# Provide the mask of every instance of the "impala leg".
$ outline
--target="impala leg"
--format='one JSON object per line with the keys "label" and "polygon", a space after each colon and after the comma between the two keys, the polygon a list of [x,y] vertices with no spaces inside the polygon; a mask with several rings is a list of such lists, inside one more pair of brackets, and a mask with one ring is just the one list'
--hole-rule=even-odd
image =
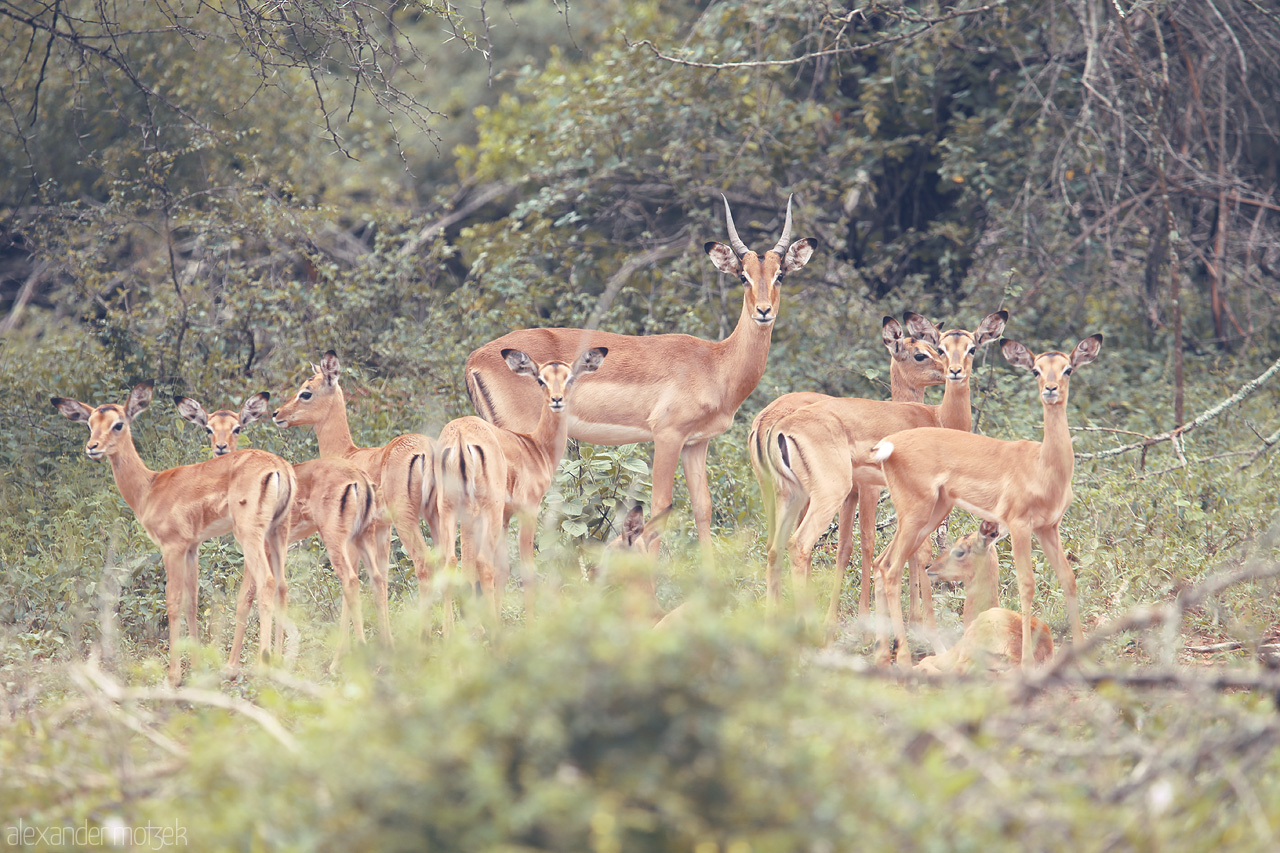
{"label": "impala leg", "polygon": [[798,609],[806,619],[812,608],[812,598],[808,586],[811,570],[812,552],[817,542],[829,527],[831,518],[838,512],[850,488],[849,478],[841,476],[845,471],[824,472],[825,477],[812,485],[816,489],[808,496],[808,505],[788,542],[793,582]]}
{"label": "impala leg", "polygon": [[[950,504],[940,501],[935,494],[908,495],[904,486],[895,491],[891,486],[899,516],[898,527],[888,549],[877,565],[877,581],[883,581],[883,591],[877,586],[877,606],[883,600],[898,644],[896,660],[900,666],[911,666],[912,660],[901,604],[901,586],[903,569],[908,557],[916,551],[925,537],[950,510]],[[890,655],[887,631],[881,628],[879,632],[880,641],[877,648],[877,659],[886,664]]]}
{"label": "impala leg", "polygon": [[253,578],[257,588],[257,605],[260,627],[259,650],[259,664],[271,660],[275,625],[274,614],[277,597],[279,593],[275,577],[268,567],[268,561],[266,544],[260,537],[241,542],[245,557],[245,576]]}
{"label": "impala leg", "polygon": [[855,511],[860,505],[859,489],[855,486],[842,503],[838,518],[838,545],[832,592],[827,615],[827,623],[830,629],[838,623],[840,603],[843,593],[852,552],[852,537],[853,519]]}
{"label": "impala leg", "polygon": [[781,583],[780,558],[782,543],[790,543],[797,519],[807,504],[807,497],[791,489],[779,485],[778,510],[775,520],[775,529],[771,532],[766,564],[766,609],[771,614],[775,614],[781,598]]}
{"label": "impala leg", "polygon": [[393,508],[393,516],[395,528],[402,545],[412,561],[418,585],[420,601],[424,607],[429,606],[432,599],[432,581],[433,567],[428,546],[422,534],[416,502],[406,499],[397,501]]}
{"label": "impala leg", "polygon": [[470,545],[464,540],[463,559],[472,559],[482,599],[482,617],[496,628],[500,622],[501,604],[496,582],[504,573],[505,564],[499,555],[506,550],[506,530],[499,510],[495,513],[481,512],[476,515],[473,521],[475,531]]}
{"label": "impala leg", "polygon": [[518,546],[520,558],[520,572],[526,616],[533,612],[537,580],[534,556],[535,552],[535,538],[537,527],[537,511],[526,511],[518,512],[519,529],[518,534]]}
{"label": "impala leg", "polygon": [[292,629],[288,613],[288,585],[285,562],[289,535],[287,518],[272,531],[267,543],[268,569],[275,582],[276,596],[275,602],[276,620],[275,645],[284,660],[286,629]]}
{"label": "impala leg", "polygon": [[764,432],[753,432],[749,437],[750,444],[749,453],[754,476],[760,491],[765,517],[765,527],[767,539],[766,548],[770,548],[773,542],[772,538],[776,524],[777,502],[775,495],[775,486],[773,478],[767,471],[767,462],[762,458],[765,436]]}
{"label": "impala leg", "polygon": [[910,606],[909,622],[913,624],[921,624],[928,630],[936,629],[936,620],[933,606],[931,586],[926,573],[926,568],[933,558],[932,550],[926,535],[923,544],[908,557],[909,577],[908,585]]}
{"label": "impala leg", "polygon": [[236,621],[231,648],[228,661],[228,668],[230,672],[235,673],[239,672],[249,609],[255,598],[255,582],[247,570],[242,577],[242,581],[238,592],[236,606]]}
{"label": "impala leg", "polygon": [[172,686],[177,686],[181,682],[182,656],[179,646],[181,635],[187,570],[187,547],[175,547],[163,551],[166,577],[165,590],[165,600],[168,625],[170,655],[169,664],[169,681]]}
{"label": "impala leg", "polygon": [[681,452],[681,462],[689,494],[692,512],[704,560],[704,565],[711,567],[714,554],[711,544],[711,531],[712,505],[706,469],[709,439],[684,446]]}
{"label": "impala leg", "polygon": [[860,621],[866,622],[870,617],[871,589],[874,572],[874,549],[876,538],[876,518],[879,493],[879,489],[862,488],[859,493],[858,504],[858,512],[861,560],[860,570],[861,578],[858,614]]}
{"label": "impala leg", "polygon": [[[1084,641],[1078,602],[1076,576],[1066,556],[1061,540],[1059,526],[1055,524],[1035,531],[1036,537],[1039,541],[1047,559],[1054,570],[1064,593],[1074,643],[1080,644]],[[1024,628],[1024,637],[1030,633]]]}
{"label": "impala leg", "polygon": [[1009,537],[1014,558],[1022,619],[1022,669],[1029,672],[1034,666],[1034,645],[1031,627],[1031,621],[1035,582],[1031,548],[1031,530],[1021,523],[1012,523],[1010,527]]}
{"label": "impala leg", "polygon": [[[364,563],[374,590],[374,600],[378,615],[380,635],[388,647],[394,646],[389,619],[388,588],[388,578],[384,569],[376,560],[376,532],[371,524],[357,539],[355,544],[360,560]],[[435,540],[438,544],[440,539]],[[355,566],[353,561],[353,572]]]}
{"label": "impala leg", "polygon": [[183,598],[187,634],[196,645],[200,645],[200,635],[198,619],[198,599],[199,595],[198,556],[199,542],[187,549],[183,560],[184,571],[181,585]]}
{"label": "impala leg", "polygon": [[[653,484],[650,515],[655,516],[672,505],[675,473],[679,459],[682,442],[682,436],[655,436],[652,477]],[[661,537],[655,536],[650,545],[651,552],[656,558]]]}
{"label": "impala leg", "polygon": [[[438,547],[443,558],[442,567],[444,577],[443,594],[442,634],[447,637],[452,633],[454,623],[453,600],[453,591],[458,571],[458,560],[455,539],[458,530],[457,523],[457,516],[453,508],[442,504],[438,511],[438,524],[443,538],[437,540]],[[424,631],[430,630],[429,622],[424,625]],[[430,610],[424,610],[425,620]]]}
{"label": "impala leg", "polygon": [[323,537],[330,556],[330,560],[341,587],[342,602],[339,623],[340,632],[330,670],[334,670],[349,648],[349,632],[353,633],[358,643],[365,644],[360,596],[359,579],[352,553],[353,543],[339,532]]}

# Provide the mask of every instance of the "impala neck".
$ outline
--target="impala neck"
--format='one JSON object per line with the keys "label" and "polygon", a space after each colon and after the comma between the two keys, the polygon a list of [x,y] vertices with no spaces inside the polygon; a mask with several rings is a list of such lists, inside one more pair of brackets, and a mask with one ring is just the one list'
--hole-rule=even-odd
{"label": "impala neck", "polygon": [[973,578],[965,584],[965,600],[962,613],[963,624],[967,626],[980,612],[999,606],[998,583],[998,558],[994,545],[981,556],[975,555],[976,566]]}
{"label": "impala neck", "polygon": [[972,420],[970,380],[960,381],[947,380],[944,387],[944,393],[942,401],[939,407],[939,420],[942,426],[967,432],[972,430]]}
{"label": "impala neck", "polygon": [[108,457],[119,492],[138,518],[148,499],[156,473],[148,468],[140,457],[130,436],[117,441],[114,451]]}
{"label": "impala neck", "polygon": [[906,402],[923,403],[925,394],[924,387],[916,385],[909,380],[905,370],[899,366],[899,361],[891,359],[890,372],[890,378],[891,400],[898,402]]}
{"label": "impala neck", "polygon": [[735,408],[751,394],[757,386],[766,369],[773,325],[761,327],[751,319],[751,310],[745,297],[738,324],[729,336],[715,345],[719,356],[716,362],[723,373],[720,387],[726,391],[725,396],[736,401]]}
{"label": "impala neck", "polygon": [[317,441],[320,456],[346,456],[358,449],[352,439],[345,404],[345,397],[340,387],[335,387],[327,416],[318,420],[313,426]]}
{"label": "impala neck", "polygon": [[1066,399],[1059,404],[1044,406],[1044,431],[1041,450],[1041,463],[1045,468],[1057,473],[1060,482],[1069,484],[1074,466],[1074,459],[1066,412]]}
{"label": "impala neck", "polygon": [[568,406],[559,413],[552,412],[548,406],[543,405],[536,429],[528,436],[541,452],[546,456],[552,470],[557,468],[564,454],[567,445],[569,420],[567,416]]}

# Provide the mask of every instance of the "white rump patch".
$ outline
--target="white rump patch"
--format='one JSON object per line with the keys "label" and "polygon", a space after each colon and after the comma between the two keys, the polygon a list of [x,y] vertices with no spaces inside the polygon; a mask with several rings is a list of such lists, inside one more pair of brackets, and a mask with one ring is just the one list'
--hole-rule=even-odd
{"label": "white rump patch", "polygon": [[873,462],[883,462],[891,456],[895,448],[891,441],[886,440],[882,440],[873,446],[871,458]]}

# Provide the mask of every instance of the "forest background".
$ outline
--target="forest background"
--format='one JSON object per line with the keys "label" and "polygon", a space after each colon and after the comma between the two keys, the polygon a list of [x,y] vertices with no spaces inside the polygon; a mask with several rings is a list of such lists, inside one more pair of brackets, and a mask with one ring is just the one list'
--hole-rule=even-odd
{"label": "forest background", "polygon": [[[0,1],[0,428],[0,765],[0,828],[179,826],[200,847],[438,847],[448,849],[821,849],[935,843],[951,848],[1005,843],[1158,849],[1273,846],[1280,827],[1275,677],[1267,668],[1278,623],[1275,446],[1280,439],[1280,11],[1260,0],[901,3],[683,2],[238,4]],[[725,337],[738,318],[741,285],[716,273],[700,247],[725,237],[722,192],[748,246],[773,245],[792,192],[796,234],[820,241],[814,261],[787,280],[766,376],[710,453],[717,565],[699,565],[681,485],[660,570],[662,602],[714,601],[675,636],[652,636],[582,578],[583,550],[611,536],[630,502],[647,496],[649,447],[570,447],[541,538],[542,570],[555,580],[545,619],[515,613],[502,642],[416,640],[416,594],[402,553],[394,571],[397,653],[356,657],[336,678],[323,672],[338,593],[318,544],[290,552],[293,597],[304,640],[294,668],[223,683],[211,650],[181,692],[159,691],[164,580],[157,552],[50,396],[119,403],[137,380],[156,379],[157,401],[133,428],[142,455],[155,470],[207,458],[205,442],[166,405],[172,393],[231,408],[260,389],[282,402],[327,348],[340,353],[356,441],[369,446],[470,413],[460,369],[469,350],[515,327],[594,324],[613,331]],[[1103,332],[1103,356],[1072,379],[1077,493],[1062,530],[1080,582],[1089,659],[1028,682],[921,687],[866,670],[854,638],[819,652],[762,617],[763,510],[742,446],[751,416],[787,390],[887,397],[879,318],[912,310],[961,329],[1002,306],[1012,315],[1005,335],[1042,352]],[[1030,381],[990,351],[976,363],[976,430],[1003,438],[1037,438],[1041,418]],[[241,564],[233,541],[202,549],[202,616],[220,649]],[[243,439],[298,462],[315,454],[312,437],[258,424]],[[1066,636],[1060,588],[1042,567],[1036,602],[1058,638]],[[46,833],[30,846],[71,846]]]}

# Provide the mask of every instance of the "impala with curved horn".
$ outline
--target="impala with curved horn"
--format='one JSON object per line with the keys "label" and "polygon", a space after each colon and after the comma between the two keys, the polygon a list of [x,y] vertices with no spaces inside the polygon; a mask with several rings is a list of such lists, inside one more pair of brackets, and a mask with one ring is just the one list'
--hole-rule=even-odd
{"label": "impala with curved horn", "polygon": [[780,303],[780,280],[805,266],[818,244],[812,236],[791,242],[792,204],[789,197],[782,234],[775,246],[761,254],[751,251],[737,233],[728,201],[724,199],[729,245],[710,241],[703,246],[718,271],[740,278],[744,286],[742,310],[735,330],[724,340],[712,341],[681,334],[639,336],[570,328],[517,329],[474,350],[466,361],[465,374],[469,396],[479,415],[491,423],[516,432],[532,432],[545,405],[538,387],[511,373],[501,353],[508,349],[522,350],[537,362],[573,363],[591,347],[606,347],[611,355],[599,371],[581,379],[569,418],[568,437],[600,445],[654,442],[652,508],[656,514],[671,505],[677,462],[682,462],[699,539],[709,543],[712,507],[706,472],[708,442],[729,429],[735,413],[763,376]]}

